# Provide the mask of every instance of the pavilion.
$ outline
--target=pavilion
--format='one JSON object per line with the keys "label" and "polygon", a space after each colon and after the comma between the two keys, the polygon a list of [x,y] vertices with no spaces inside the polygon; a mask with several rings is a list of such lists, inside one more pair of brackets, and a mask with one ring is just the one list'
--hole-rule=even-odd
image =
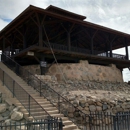
{"label": "pavilion", "polygon": [[[23,65],[30,64],[36,64],[40,62],[40,61],[44,61],[48,63],[54,63],[54,57],[56,57],[57,61],[63,63],[70,62],[76,63],[80,60],[88,60],[89,63],[94,64],[105,65],[114,64],[121,70],[124,68],[130,68],[130,63],[128,51],[128,47],[130,44],[130,35],[125,33],[108,28],[98,25],[85,21],[86,17],[78,14],[73,13],[51,5],[45,9],[39,8],[31,5],[27,8],[18,16],[3,29],[0,33],[0,49],[5,53],[16,60],[19,64]],[[114,55],[113,50],[118,49],[124,47],[126,53],[125,55],[115,54]]]}

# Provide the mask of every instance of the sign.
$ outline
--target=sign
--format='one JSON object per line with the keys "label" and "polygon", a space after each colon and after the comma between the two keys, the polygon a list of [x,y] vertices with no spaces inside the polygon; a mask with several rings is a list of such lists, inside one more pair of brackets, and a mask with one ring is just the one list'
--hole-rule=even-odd
{"label": "sign", "polygon": [[41,61],[40,64],[41,67],[47,67],[47,62],[43,61]]}
{"label": "sign", "polygon": [[28,51],[27,54],[29,56],[34,56],[34,52]]}

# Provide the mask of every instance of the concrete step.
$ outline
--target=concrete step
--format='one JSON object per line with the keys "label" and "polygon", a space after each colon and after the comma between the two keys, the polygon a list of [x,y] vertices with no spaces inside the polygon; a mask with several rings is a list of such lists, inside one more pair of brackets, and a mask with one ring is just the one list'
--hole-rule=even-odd
{"label": "concrete step", "polygon": [[[45,102],[49,100],[42,98],[44,99],[39,99],[33,98],[38,102]],[[25,102],[26,104],[27,100],[19,100],[24,103]],[[33,102],[32,100],[31,102]]]}
{"label": "concrete step", "polygon": [[61,114],[57,113],[59,114],[50,114],[50,116],[55,117],[60,117],[60,118],[64,116],[65,115]]}
{"label": "concrete step", "polygon": [[64,125],[63,130],[73,130],[78,128],[76,125],[72,124],[70,125],[65,126]]}
{"label": "concrete step", "polygon": [[[68,117],[64,117],[64,115],[59,113],[58,109],[51,104],[46,98],[42,97],[41,98],[39,92],[35,92],[37,91],[34,89],[25,82],[22,78],[18,76],[2,63],[1,62],[0,67],[1,67],[13,78],[14,78],[15,81],[28,93],[32,96],[33,100],[31,100],[31,104],[32,106],[30,107],[30,111],[32,115],[33,115],[35,119],[45,119],[48,115],[48,114],[44,112],[46,111],[41,111],[42,109],[42,107],[44,109],[51,115],[49,116],[55,117],[63,118],[62,119],[64,125],[65,125],[63,129],[64,130],[78,130],[77,126],[72,123],[73,122],[69,120]],[[24,99],[24,95],[23,93],[23,98],[22,100],[22,96],[20,102],[21,100],[22,104],[20,103],[15,102],[17,106],[21,106],[20,110],[24,112],[24,117],[28,117],[29,115],[28,111],[25,109],[27,107],[28,109],[28,103],[25,98],[25,101]],[[41,108],[39,108],[40,106],[37,106],[35,102],[36,100],[41,106]],[[17,93],[21,95],[20,90],[17,89]],[[23,107],[24,104],[25,108]],[[33,101],[34,99],[35,101]]]}
{"label": "concrete step", "polygon": [[44,108],[46,111],[57,110],[57,108],[55,107],[48,107]]}
{"label": "concrete step", "polygon": [[67,125],[72,125],[74,123],[72,121],[68,120],[64,121],[63,120],[63,124],[66,126]]}
{"label": "concrete step", "polygon": [[59,111],[57,110],[52,110],[50,111],[46,111],[50,114],[59,114]]}
{"label": "concrete step", "polygon": [[51,107],[54,105],[50,104],[49,104],[40,105],[44,108]]}
{"label": "concrete step", "polygon": [[43,119],[45,119],[49,116],[47,115],[38,115],[33,117],[38,120]]}

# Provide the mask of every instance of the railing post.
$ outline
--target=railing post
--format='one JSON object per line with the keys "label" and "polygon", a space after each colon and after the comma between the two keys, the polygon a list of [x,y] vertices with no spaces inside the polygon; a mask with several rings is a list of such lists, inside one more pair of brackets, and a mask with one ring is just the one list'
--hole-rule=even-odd
{"label": "railing post", "polygon": [[30,115],[30,94],[29,96],[28,102],[29,108],[28,107],[29,110],[29,117]]}
{"label": "railing post", "polygon": [[28,81],[27,82],[29,86],[29,70],[28,72]]}
{"label": "railing post", "polygon": [[63,130],[63,126],[62,119],[60,117],[59,126],[59,130]]}
{"label": "railing post", "polygon": [[4,85],[4,70],[3,72],[3,87]]}
{"label": "railing post", "polygon": [[60,112],[60,95],[58,93],[58,104],[59,114]]}
{"label": "railing post", "polygon": [[41,88],[41,79],[40,82],[40,97],[42,95]]}
{"label": "railing post", "polygon": [[117,117],[113,116],[113,124],[114,130],[116,130],[116,118]]}
{"label": "railing post", "polygon": [[13,79],[13,99],[14,97],[15,93],[14,95],[15,85],[15,81]]}

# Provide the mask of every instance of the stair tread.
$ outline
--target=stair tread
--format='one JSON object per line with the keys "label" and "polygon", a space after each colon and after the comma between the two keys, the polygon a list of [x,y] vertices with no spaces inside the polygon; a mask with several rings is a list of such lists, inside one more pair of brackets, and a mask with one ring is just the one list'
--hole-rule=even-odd
{"label": "stair tread", "polygon": [[[49,101],[45,98],[44,97],[40,97],[39,91],[38,93],[33,87],[32,87],[26,83],[25,79],[20,77],[17,75],[11,70],[2,63],[1,64],[0,66],[4,68],[3,70],[8,74],[9,74],[9,76],[13,77],[14,81],[15,81],[19,84],[20,84],[23,89],[33,97],[33,99],[34,99],[36,100],[33,102],[31,102],[32,106],[30,110],[32,115],[33,115],[35,119],[44,119],[48,116],[50,116],[47,113],[44,112],[46,111],[42,111],[42,109],[43,108],[43,109],[45,109],[50,115],[51,116],[56,117],[58,117],[62,119],[64,125],[65,124],[64,128],[62,129],[64,130],[79,130],[75,124],[74,125],[72,121],[70,121],[68,117],[64,117],[64,115],[59,113],[59,110],[50,103],[50,101]],[[18,105],[16,106],[21,106],[21,111],[24,111],[24,115],[29,115],[28,111],[24,108],[24,106],[28,108],[27,106],[28,102],[25,100],[21,100],[22,104],[20,103],[14,103]],[[40,109],[39,106],[35,105],[35,101],[36,101],[39,103],[42,108],[41,107]],[[21,93],[19,92],[21,91],[17,90],[18,93]]]}

